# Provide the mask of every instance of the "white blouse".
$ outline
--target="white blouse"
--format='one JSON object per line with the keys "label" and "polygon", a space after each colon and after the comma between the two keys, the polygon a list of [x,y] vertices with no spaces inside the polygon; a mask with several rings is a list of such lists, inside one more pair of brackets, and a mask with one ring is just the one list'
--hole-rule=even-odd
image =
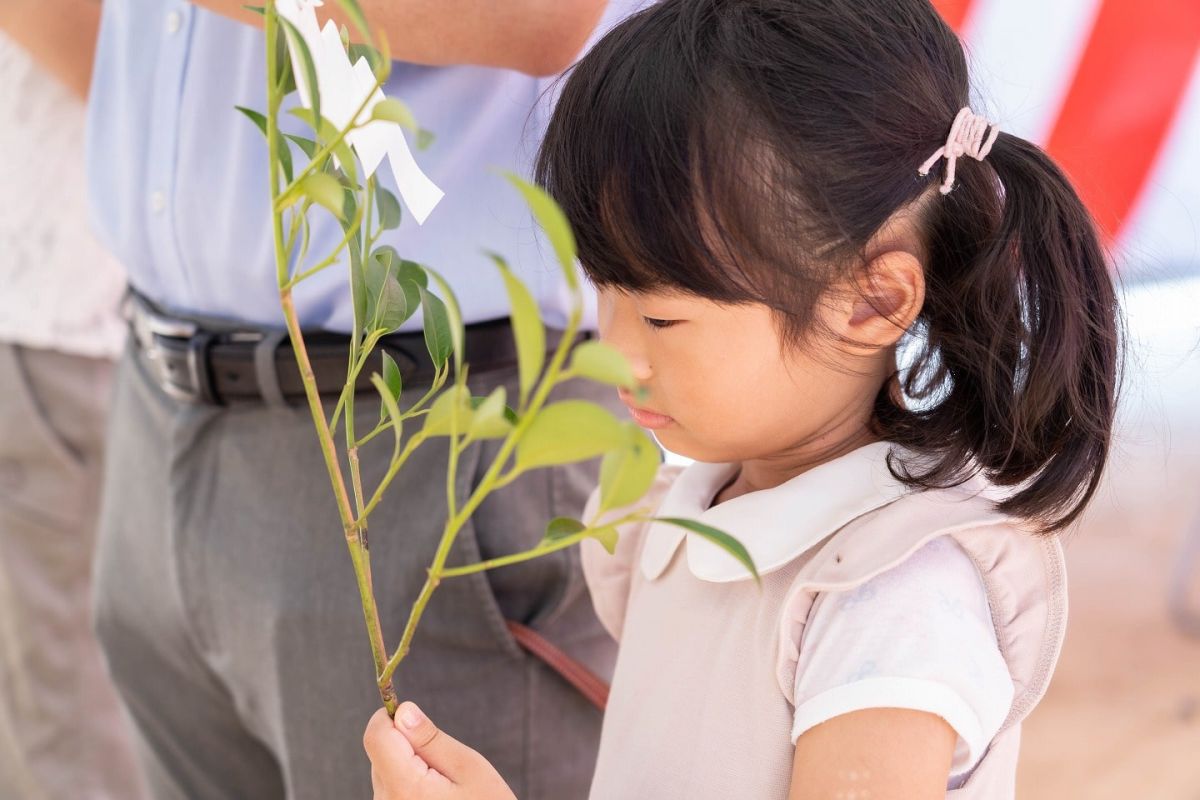
{"label": "white blouse", "polygon": [[4,35],[0,33],[0,151],[6,160],[0,190],[0,341],[94,357],[113,357],[121,350],[125,327],[118,311],[126,282],[121,267],[90,235],[84,162],[84,107],[77,97],[39,68],[29,55]]}
{"label": "white blouse", "polygon": [[801,642],[796,682],[793,743],[807,730],[840,715],[868,708],[905,708],[939,715],[957,732],[958,740],[952,762],[949,789],[979,761],[1009,712],[1014,692],[1007,664],[999,649],[981,576],[971,559],[951,537],[940,537],[925,545],[905,561],[851,591],[818,595],[811,609]]}

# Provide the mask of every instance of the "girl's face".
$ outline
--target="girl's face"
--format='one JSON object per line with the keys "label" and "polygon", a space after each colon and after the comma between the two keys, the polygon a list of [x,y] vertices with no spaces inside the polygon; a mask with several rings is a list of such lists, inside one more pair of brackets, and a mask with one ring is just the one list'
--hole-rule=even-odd
{"label": "girl's face", "polygon": [[[851,348],[824,333],[806,337],[806,343],[795,347],[784,344],[771,309],[761,304],[728,305],[685,294],[664,292],[632,293],[605,287],[598,292],[600,337],[627,357],[644,392],[640,398],[622,389],[621,395],[639,424],[652,431],[666,449],[697,460],[712,462],[764,461],[801,459],[841,449],[847,441],[864,438],[876,392],[890,372],[891,350]],[[843,319],[853,322],[853,308],[842,314],[835,305],[818,311],[831,322],[835,336]]]}

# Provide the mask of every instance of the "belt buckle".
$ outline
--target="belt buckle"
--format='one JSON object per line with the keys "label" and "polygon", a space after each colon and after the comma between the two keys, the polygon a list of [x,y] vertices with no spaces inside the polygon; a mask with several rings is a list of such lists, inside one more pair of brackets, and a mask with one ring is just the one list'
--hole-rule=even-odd
{"label": "belt buckle", "polygon": [[[197,324],[190,321],[164,316],[135,298],[132,307],[131,322],[136,339],[163,392],[173,399],[193,404],[212,404],[216,402],[205,361],[206,352],[213,335],[201,330]],[[166,352],[158,343],[163,337],[186,343],[187,353],[185,361],[187,385],[181,385],[179,376],[172,371],[166,359]]]}

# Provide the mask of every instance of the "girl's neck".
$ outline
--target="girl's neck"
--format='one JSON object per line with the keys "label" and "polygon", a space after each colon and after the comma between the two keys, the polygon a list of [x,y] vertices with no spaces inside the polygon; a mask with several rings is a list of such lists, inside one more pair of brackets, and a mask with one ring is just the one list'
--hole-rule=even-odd
{"label": "girl's neck", "polygon": [[797,444],[785,450],[763,457],[744,460],[729,483],[716,494],[712,506],[752,492],[774,488],[811,469],[873,442],[879,439],[866,426],[859,424],[854,430],[842,431],[836,436],[833,431],[828,431],[816,440]]}

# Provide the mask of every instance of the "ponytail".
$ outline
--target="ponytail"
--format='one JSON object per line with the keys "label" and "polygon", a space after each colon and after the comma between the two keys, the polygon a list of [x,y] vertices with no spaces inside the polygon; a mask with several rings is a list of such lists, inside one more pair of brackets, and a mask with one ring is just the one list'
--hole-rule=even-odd
{"label": "ponytail", "polygon": [[918,323],[926,343],[902,382],[916,409],[900,407],[885,390],[876,401],[876,418],[882,436],[929,458],[892,467],[905,481],[925,487],[952,485],[979,471],[997,485],[1014,489],[998,506],[1004,512],[1033,520],[1044,533],[1060,530],[1076,520],[1098,486],[1109,449],[1116,396],[1119,348],[1118,307],[1105,255],[1091,217],[1063,173],[1037,146],[1017,137],[1001,133],[984,164],[970,164],[960,170],[952,193],[934,198],[927,216],[926,303]]}

